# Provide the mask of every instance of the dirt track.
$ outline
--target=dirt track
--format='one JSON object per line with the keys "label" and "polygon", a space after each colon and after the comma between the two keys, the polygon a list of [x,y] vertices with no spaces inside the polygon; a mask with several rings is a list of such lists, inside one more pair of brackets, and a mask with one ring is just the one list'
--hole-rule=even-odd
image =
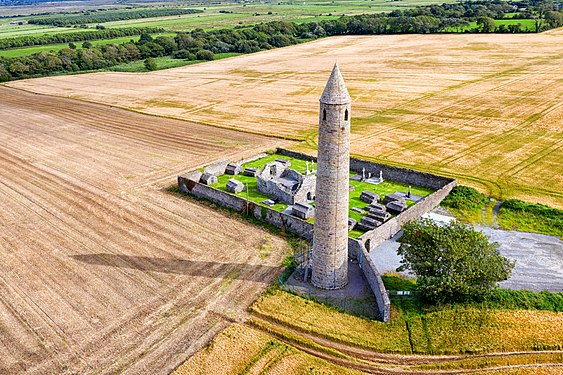
{"label": "dirt track", "polygon": [[[275,275],[286,245],[284,241],[225,214],[164,192],[163,188],[174,183],[176,174],[214,159],[253,153],[258,149],[274,147],[270,139],[178,121],[156,118],[107,107],[0,88],[0,354],[0,373],[20,373],[25,369],[32,373],[83,373],[97,370],[103,372],[167,373],[226,324],[221,315],[236,318]],[[258,249],[266,241],[272,241],[271,255],[263,260]]]}

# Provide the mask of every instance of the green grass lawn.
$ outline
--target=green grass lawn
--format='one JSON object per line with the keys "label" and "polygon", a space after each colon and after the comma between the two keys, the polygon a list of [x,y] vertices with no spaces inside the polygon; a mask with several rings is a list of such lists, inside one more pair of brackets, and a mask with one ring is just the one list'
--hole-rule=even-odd
{"label": "green grass lawn", "polygon": [[[372,184],[365,182],[350,180],[350,184],[354,186],[354,190],[350,192],[349,199],[349,216],[359,222],[364,215],[352,210],[353,207],[363,208],[368,204],[360,200],[361,193],[365,190],[379,194],[381,200],[385,195],[397,192],[408,192],[408,185],[392,181],[385,181],[377,185]],[[248,187],[248,193],[245,191],[234,195],[245,198],[266,207],[262,202],[269,199],[269,197],[257,191],[257,183],[256,178],[245,176],[241,174],[236,176],[224,174],[218,177],[218,183],[211,186],[217,189],[226,192],[226,185],[229,180],[233,178],[242,182]],[[289,160],[291,163],[291,168],[301,173],[306,173],[306,160],[293,158],[276,154],[272,154],[263,158],[243,164],[243,169],[252,167],[261,170],[269,162],[275,161],[277,159]],[[416,186],[411,186],[411,192],[413,194],[425,197],[432,193],[432,190]],[[278,203],[270,208],[281,212],[287,209],[289,205]],[[355,239],[365,232],[357,230],[351,230],[349,235]],[[415,204],[415,202],[407,201],[409,207]],[[355,172],[351,171],[349,176],[353,176]],[[311,218],[309,222],[313,223],[315,219]]]}

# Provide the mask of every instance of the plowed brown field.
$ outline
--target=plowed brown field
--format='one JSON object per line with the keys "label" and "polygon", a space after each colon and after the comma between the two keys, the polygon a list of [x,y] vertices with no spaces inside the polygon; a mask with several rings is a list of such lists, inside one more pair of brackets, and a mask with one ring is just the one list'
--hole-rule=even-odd
{"label": "plowed brown field", "polygon": [[[286,246],[285,241],[225,214],[165,192],[163,188],[174,183],[176,174],[212,160],[255,153],[256,149],[274,147],[270,139],[180,121],[152,117],[114,108],[0,88],[0,374],[31,373],[168,373],[196,350],[231,319],[240,315],[262,289],[270,283],[277,272]],[[260,257],[260,248],[265,242],[273,249],[267,258]]]}
{"label": "plowed brown field", "polygon": [[502,198],[517,197],[563,207],[563,101],[563,33],[562,29],[540,34],[518,35],[414,35],[335,37],[291,47],[218,61],[140,75],[129,73],[106,73],[46,78],[10,83],[28,90],[101,102],[149,113],[188,119],[223,127],[307,140],[306,148],[315,148],[318,100],[334,62],[338,61],[353,99],[352,133],[352,153],[397,165],[422,169],[459,178],[462,182],[486,188],[491,193]]}

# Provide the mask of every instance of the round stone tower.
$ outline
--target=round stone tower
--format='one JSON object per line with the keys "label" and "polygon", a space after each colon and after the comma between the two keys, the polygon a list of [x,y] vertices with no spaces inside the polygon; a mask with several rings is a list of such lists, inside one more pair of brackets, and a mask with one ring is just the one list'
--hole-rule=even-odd
{"label": "round stone tower", "polygon": [[336,63],[320,99],[317,175],[315,205],[315,215],[312,260],[312,283],[317,287],[325,289],[338,289],[344,287],[348,282],[348,230],[349,174],[350,120],[351,99]]}

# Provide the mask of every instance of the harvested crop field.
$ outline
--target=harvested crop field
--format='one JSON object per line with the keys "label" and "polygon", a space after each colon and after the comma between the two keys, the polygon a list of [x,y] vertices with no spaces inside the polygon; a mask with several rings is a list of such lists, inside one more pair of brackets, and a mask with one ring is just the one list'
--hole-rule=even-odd
{"label": "harvested crop field", "polygon": [[421,169],[458,178],[464,183],[480,187],[500,198],[514,197],[563,207],[563,176],[557,172],[563,169],[563,33],[558,29],[547,33],[519,35],[412,35],[333,37],[295,46],[218,61],[140,75],[121,73],[106,73],[46,78],[9,83],[13,86],[33,91],[90,100],[150,113],[187,119],[222,127],[305,140],[304,149],[315,149],[318,100],[334,62],[338,61],[353,99],[352,133],[352,152],[357,155],[397,165]]}
{"label": "harvested crop field", "polygon": [[[274,147],[271,139],[175,120],[163,119],[99,105],[28,93],[8,88],[0,88],[0,326],[0,373],[21,373],[25,369],[31,373],[169,373],[233,319],[237,319],[280,270],[280,260],[286,254],[286,242],[233,216],[166,192],[165,188],[175,183],[176,174],[216,159],[254,154],[257,149]],[[261,250],[268,246],[268,256]]]}

